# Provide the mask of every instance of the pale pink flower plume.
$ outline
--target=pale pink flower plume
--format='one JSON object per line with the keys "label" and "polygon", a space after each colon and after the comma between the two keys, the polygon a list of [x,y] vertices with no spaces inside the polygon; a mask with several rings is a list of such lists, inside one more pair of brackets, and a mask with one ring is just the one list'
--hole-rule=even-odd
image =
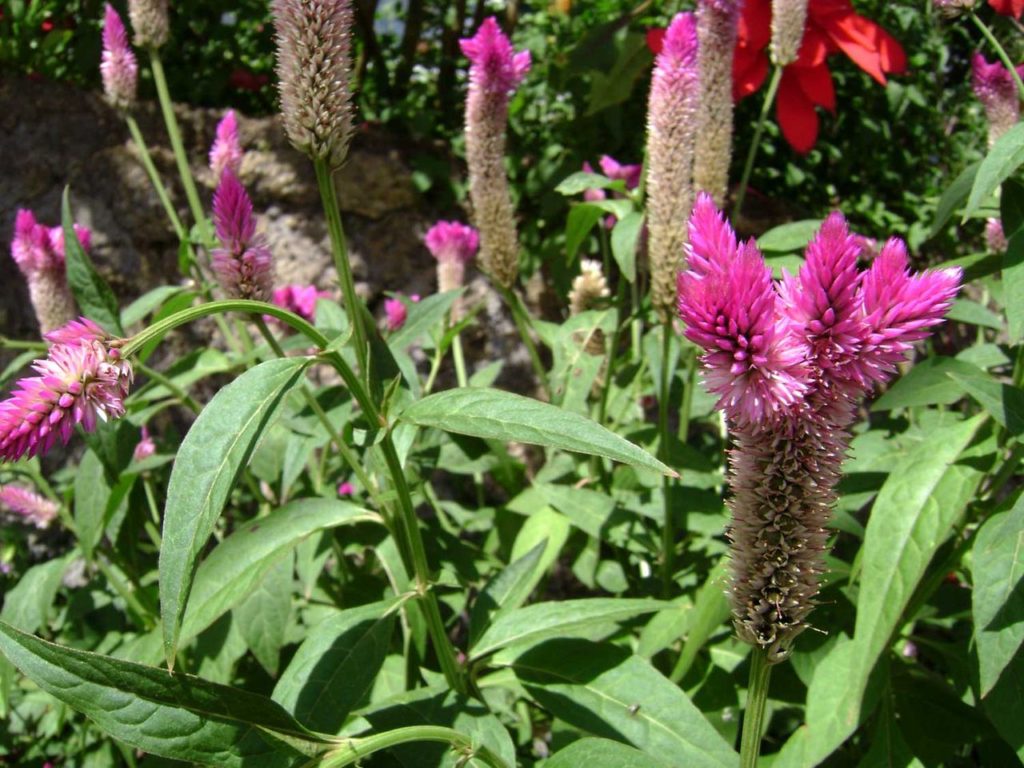
{"label": "pale pink flower plume", "polygon": [[603,175],[613,180],[624,180],[627,190],[632,190],[639,186],[642,173],[642,165],[638,164],[624,164],[620,163],[609,155],[602,155],[599,162]]}
{"label": "pale pink flower plume", "polygon": [[[41,328],[44,333],[65,324],[75,316],[75,303],[67,284],[64,235],[61,227],[48,227],[38,222],[30,210],[20,209],[16,216],[14,237],[11,244],[12,256],[25,278],[29,288],[30,298]],[[91,240],[91,233],[88,228],[75,224],[75,232],[84,249],[88,250]]]}
{"label": "pale pink flower plume", "polygon": [[[1015,81],[1010,71],[998,61],[989,63],[981,53],[975,53],[972,58],[972,87],[976,96],[983,105],[989,125],[988,134],[989,148],[1007,131],[1018,123],[1020,111],[1020,95]],[[1017,67],[1018,75],[1024,76],[1024,64]]]}
{"label": "pale pink flower plume", "polygon": [[904,242],[890,238],[866,271],[858,269],[864,239],[852,233],[840,213],[830,215],[807,247],[804,264],[796,276],[788,275],[777,285],[752,241],[740,245],[708,195],[701,194],[689,220],[688,270],[678,278],[679,312],[686,325],[686,337],[704,349],[705,380],[709,390],[721,396],[718,405],[727,417],[734,444],[730,452],[732,584],[730,594],[738,636],[765,649],[772,661],[783,659],[814,606],[828,537],[827,527],[858,401],[875,386],[889,378],[917,340],[923,339],[943,318],[957,292],[962,276],[960,269],[943,269],[911,274]]}
{"label": "pale pink flower plume", "polygon": [[407,320],[408,313],[408,309],[405,303],[398,298],[387,298],[384,305],[386,318],[386,324],[389,331],[394,332],[402,328]]}
{"label": "pale pink flower plume", "polygon": [[155,454],[157,449],[156,444],[149,432],[147,427],[144,424],[141,429],[140,439],[133,451],[132,461],[139,462]]}
{"label": "pale pink flower plume", "polygon": [[46,358],[33,362],[33,369],[40,375],[21,379],[10,397],[0,404],[0,460],[15,461],[26,455],[31,457],[48,451],[59,438],[65,445],[70,439],[75,426],[80,425],[87,431],[93,431],[98,423],[124,415],[124,405],[133,377],[132,367],[110,343],[110,339],[100,327],[83,318],[47,335],[47,339],[51,344]]}
{"label": "pale pink flower plume", "polygon": [[290,284],[274,290],[271,299],[272,303],[282,308],[293,312],[310,321],[314,320],[317,299],[326,298],[331,298],[331,292],[318,290],[314,285],[308,285]]}
{"label": "pale pink flower plume", "polygon": [[471,61],[470,76],[471,86],[487,91],[506,95],[518,86],[531,67],[531,56],[529,51],[515,52],[510,41],[500,28],[496,19],[492,16],[484,20],[474,37],[460,40],[461,52]]}
{"label": "pale pink flower plume", "polygon": [[256,233],[256,226],[251,199],[243,186],[229,169],[225,168],[214,196],[213,213],[215,228],[221,247],[213,249],[211,256],[213,270],[223,290],[229,297],[246,299],[265,300],[271,296],[273,285],[273,258],[264,236]]}
{"label": "pale pink flower plume", "polygon": [[29,489],[15,485],[0,485],[0,506],[22,517],[28,522],[40,529],[46,529],[58,515],[59,507],[57,503],[36,493]]}
{"label": "pale pink flower plume", "polygon": [[209,153],[209,165],[215,180],[219,181],[225,168],[230,170],[236,177],[239,173],[243,156],[243,150],[239,138],[237,118],[234,110],[229,110],[218,123],[214,142]]}
{"label": "pale pink flower plume", "polygon": [[136,96],[138,65],[134,54],[129,44],[124,24],[115,9],[108,2],[105,6],[100,69],[106,99],[113,107],[123,110],[128,108],[134,103]]}

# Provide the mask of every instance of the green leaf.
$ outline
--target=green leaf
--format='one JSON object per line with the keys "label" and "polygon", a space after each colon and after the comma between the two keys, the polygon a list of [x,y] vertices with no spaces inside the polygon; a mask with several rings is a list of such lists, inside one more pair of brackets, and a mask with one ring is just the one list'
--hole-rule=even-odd
{"label": "green leaf", "polygon": [[311,728],[324,733],[336,733],[345,721],[349,713],[365,699],[385,659],[394,629],[396,600],[391,600],[345,610],[317,623],[300,646],[274,689],[273,698]]}
{"label": "green leaf", "polygon": [[946,315],[947,319],[999,330],[1003,327],[1003,320],[999,315],[978,303],[967,299],[956,299]]}
{"label": "green leaf", "polygon": [[256,764],[271,767],[295,765],[298,754],[276,750],[260,736],[266,731],[303,746],[310,755],[324,751],[329,745],[321,738],[306,730],[275,702],[240,689],[214,684],[196,677],[111,658],[50,643],[0,622],[0,651],[43,690],[96,722],[108,734],[144,751],[178,760],[231,767]]}
{"label": "green leaf", "polygon": [[773,253],[788,253],[800,251],[808,244],[814,235],[821,228],[822,220],[815,219],[790,222],[773,228],[766,232],[757,239],[757,245],[761,251]]}
{"label": "green leaf", "polygon": [[284,396],[301,381],[309,360],[304,358],[287,358],[267,361],[248,371],[218,392],[193,424],[179,449],[169,483],[163,523],[163,537],[159,560],[159,583],[165,654],[172,669],[178,645],[181,622],[192,581],[196,560],[205,546],[230,492],[265,430],[272,421]]}
{"label": "green leaf", "polygon": [[603,218],[604,213],[601,208],[591,203],[579,203],[571,206],[566,223],[566,246],[567,260],[571,262],[597,222]]}
{"label": "green leaf", "polygon": [[983,701],[984,710],[1000,735],[1015,751],[1020,762],[1024,764],[1024,731],[1021,727],[1021,719],[1020,714],[1024,705],[1024,649],[1019,649],[1016,655],[1003,671],[994,687]]}
{"label": "green leaf", "polygon": [[573,196],[581,193],[589,189],[625,189],[625,184],[621,181],[613,180],[601,174],[584,171],[574,173],[567,177],[555,187],[555,191],[565,196]]}
{"label": "green leaf", "polygon": [[994,515],[986,521],[978,532],[974,546],[972,561],[973,580],[972,609],[979,664],[980,693],[983,698],[989,694],[1024,642],[1024,494],[1010,510]]}
{"label": "green leaf", "polygon": [[738,765],[737,755],[682,690],[641,658],[618,646],[570,639],[548,641],[519,656],[512,664],[516,676],[538,702],[557,717],[588,733],[625,740],[666,766],[685,766],[694,768]]}
{"label": "green leaf", "polygon": [[980,161],[970,165],[960,172],[956,178],[944,191],[937,205],[935,217],[929,233],[929,238],[935,237],[945,226],[956,209],[966,200],[975,181],[981,164]]}
{"label": "green leaf", "polygon": [[433,394],[407,407],[398,417],[404,421],[427,427],[434,427],[451,432],[504,441],[518,441],[608,458],[628,464],[672,476],[676,473],[642,449],[585,417],[533,399],[494,389],[479,389],[466,387]]}
{"label": "green leaf", "polygon": [[257,586],[232,612],[241,635],[261,666],[273,677],[277,676],[280,653],[292,620],[292,595],[294,591],[294,557],[289,553],[269,569]]}
{"label": "green leaf", "polygon": [[964,221],[980,207],[997,189],[1024,161],[1024,124],[1017,124],[998,139],[981,163],[974,181],[962,219]]}
{"label": "green leaf", "polygon": [[960,384],[952,378],[950,374],[973,375],[980,371],[977,367],[958,359],[938,356],[925,359],[916,364],[906,375],[899,379],[871,406],[871,410],[877,412],[909,407],[928,405],[949,405],[962,398],[964,391]]}
{"label": "green leaf", "polygon": [[633,598],[591,598],[538,603],[504,613],[495,619],[487,630],[471,648],[471,660],[478,660],[502,648],[529,643],[535,643],[547,638],[561,636],[631,619],[643,614],[655,612],[668,607],[666,603],[657,600]]}
{"label": "green leaf", "polygon": [[611,246],[612,254],[622,274],[630,283],[635,282],[636,276],[636,251],[645,220],[644,214],[639,211],[632,211],[616,223],[611,233]]}
{"label": "green leaf", "polygon": [[682,680],[696,658],[697,654],[711,636],[724,624],[731,614],[731,609],[726,596],[730,572],[729,561],[723,557],[698,592],[692,611],[689,629],[684,639],[682,650],[673,673],[673,680]]}
{"label": "green leaf", "polygon": [[470,633],[471,643],[485,631],[495,616],[501,611],[509,611],[520,607],[527,599],[543,575],[541,559],[547,549],[549,540],[545,538],[537,543],[524,555],[513,562],[488,582],[475,599],[470,615]]}
{"label": "green leaf", "polygon": [[317,498],[297,500],[277,509],[269,515],[249,522],[239,528],[216,547],[197,569],[180,632],[179,643],[184,643],[195,637],[245,598],[256,586],[268,570],[310,534],[342,525],[381,521],[376,514],[345,501],[333,499]]}
{"label": "green leaf", "polygon": [[150,313],[154,312],[168,300],[184,292],[185,288],[175,285],[164,285],[153,289],[144,294],[127,306],[121,313],[121,321],[124,327],[129,327],[145,319]]}
{"label": "green leaf", "polygon": [[657,761],[637,749],[609,739],[595,738],[584,738],[559,751],[544,763],[545,768],[579,768],[584,765],[588,768],[670,768],[674,764]]}
{"label": "green leaf", "polygon": [[453,302],[463,293],[463,289],[459,289],[429,296],[418,302],[414,302],[410,305],[406,322],[400,330],[389,336],[387,343],[394,353],[400,353],[433,329],[439,327]]}
{"label": "green leaf", "polygon": [[970,375],[959,373],[950,373],[949,376],[983,407],[995,421],[1005,428],[1013,435],[1020,435],[1024,429],[1024,392],[1013,386],[999,382],[988,373],[979,369]]}
{"label": "green leaf", "polygon": [[1020,229],[1009,238],[1006,252],[1002,256],[1002,265],[1003,303],[1007,318],[1009,340],[1011,344],[1019,343],[1024,337],[1024,229]]}
{"label": "green leaf", "polygon": [[118,336],[123,336],[124,332],[120,322],[117,300],[109,286],[98,273],[80,243],[74,229],[74,220],[70,209],[69,188],[65,187],[62,198],[62,226],[64,234],[66,271],[67,282],[82,314],[101,325],[109,332]]}
{"label": "green leaf", "polygon": [[107,525],[130,491],[136,479],[134,475],[122,473],[113,489],[108,485],[103,463],[93,450],[89,450],[84,455],[75,474],[74,481],[74,517],[77,539],[87,560],[91,560],[94,548],[99,544]]}
{"label": "green leaf", "polygon": [[33,566],[26,571],[17,582],[4,596],[3,608],[0,612],[0,619],[23,631],[34,633],[46,626],[48,617],[62,583],[63,576],[68,564],[68,557],[61,557]]}
{"label": "green leaf", "polygon": [[1009,178],[1003,183],[1000,196],[1000,218],[1005,236],[1010,237],[1024,226],[1024,185],[1015,179]]}

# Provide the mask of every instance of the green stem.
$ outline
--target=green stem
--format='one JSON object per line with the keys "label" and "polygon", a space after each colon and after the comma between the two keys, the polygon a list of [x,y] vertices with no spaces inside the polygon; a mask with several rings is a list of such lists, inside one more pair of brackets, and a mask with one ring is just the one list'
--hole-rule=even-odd
{"label": "green stem", "polygon": [[509,308],[513,319],[522,340],[528,352],[535,375],[545,395],[547,400],[551,401],[551,393],[546,373],[537,348],[533,341],[530,331],[528,318],[520,301],[513,289],[496,286],[499,292]]}
{"label": "green stem", "polygon": [[49,346],[46,342],[40,341],[20,340],[10,339],[6,337],[0,336],[0,349],[12,349],[29,350],[45,352]]}
{"label": "green stem", "polygon": [[973,22],[992,47],[1003,64],[1009,72],[1015,83],[1022,99],[1024,97],[1024,83],[1004,48],[988,27],[977,15],[974,11],[970,11],[970,17]]}
{"label": "green stem", "polygon": [[332,174],[324,159],[315,159],[314,164],[318,186],[327,221],[332,247],[332,253],[350,324],[353,329],[353,335],[360,372],[363,377],[367,377],[367,334],[363,324],[363,317],[359,300],[356,294],[353,276],[349,260],[345,235],[340,216],[340,209]]}
{"label": "green stem", "polygon": [[196,414],[200,413],[201,407],[192,397],[169,378],[160,372],[142,363],[136,363],[135,366],[138,370],[155,383],[167,389],[180,403],[184,405]]}
{"label": "green stem", "polygon": [[775,67],[768,88],[749,148],[737,193],[733,210],[733,217],[738,219],[741,213],[754,163],[761,139],[765,123],[776,96],[783,71],[783,67]]}
{"label": "green stem", "polygon": [[205,227],[205,213],[190,169],[171,101],[166,79],[159,54],[155,48],[150,48],[151,67],[159,101],[180,176],[195,223],[201,227]]}
{"label": "green stem", "polygon": [[[669,360],[671,349],[671,325],[665,322],[662,326],[662,356],[660,370],[659,403],[659,456],[663,462],[667,462],[669,457],[669,433],[668,416],[671,378],[669,372]],[[662,533],[662,585],[663,597],[669,597],[672,590],[674,563],[675,535],[671,490],[673,482],[671,478],[665,477],[663,481],[663,505],[664,509]]]}
{"label": "green stem", "polygon": [[745,712],[743,720],[740,753],[740,768],[756,768],[760,750],[761,738],[764,722],[771,667],[763,650],[755,647],[751,653],[751,665]]}
{"label": "green stem", "polygon": [[154,164],[150,153],[137,123],[132,115],[128,114],[125,118],[131,135],[140,154],[142,164],[173,228],[180,242],[189,244],[189,237],[187,232],[170,200],[167,190]]}
{"label": "green stem", "polygon": [[463,351],[460,334],[456,333],[452,341],[452,349],[457,381],[460,388],[464,388],[468,386],[468,380]]}
{"label": "green stem", "polygon": [[492,768],[510,768],[502,759],[485,746],[475,745],[472,739],[452,729],[439,726],[409,726],[362,738],[349,740],[344,746],[326,755],[319,764],[323,768],[341,768],[358,763],[376,752],[410,742],[437,742],[449,744],[464,756],[479,759]]}

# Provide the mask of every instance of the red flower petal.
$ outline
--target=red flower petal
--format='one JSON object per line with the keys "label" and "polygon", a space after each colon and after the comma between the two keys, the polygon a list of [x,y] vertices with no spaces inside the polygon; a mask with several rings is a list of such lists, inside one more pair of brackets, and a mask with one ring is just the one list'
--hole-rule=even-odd
{"label": "red flower petal", "polygon": [[794,67],[793,74],[799,83],[801,89],[808,100],[812,103],[834,112],[836,103],[833,81],[828,67],[823,64],[821,66],[808,68],[800,67]]}
{"label": "red flower petal", "polygon": [[776,106],[776,116],[784,138],[795,151],[805,155],[814,145],[818,135],[819,120],[813,104],[806,96],[800,86],[799,80],[789,71],[785,71],[781,80],[778,92]]}
{"label": "red flower petal", "polygon": [[830,40],[825,33],[812,24],[806,27],[799,51],[797,61],[790,66],[813,67],[822,65],[830,51]]}
{"label": "red flower petal", "polygon": [[747,48],[737,48],[734,53],[733,70],[733,98],[735,102],[757,91],[763,84],[767,76],[769,65],[768,55],[762,50],[754,50]]}
{"label": "red flower petal", "polygon": [[1003,15],[1010,16],[1016,19],[1019,18],[1024,11],[1024,0],[988,0],[988,4],[998,13]]}
{"label": "red flower petal", "polygon": [[648,47],[655,56],[661,52],[666,31],[664,28],[652,28],[647,30],[646,35],[646,42]]}
{"label": "red flower petal", "polygon": [[832,12],[815,14],[815,20],[836,46],[858,66],[883,86],[886,82],[885,72],[898,73],[906,69],[906,56],[899,42],[874,22],[850,11],[836,10],[834,0],[825,0],[832,8]]}
{"label": "red flower petal", "polygon": [[760,50],[768,46],[771,34],[771,0],[748,0],[744,4],[737,26],[737,41],[738,45]]}

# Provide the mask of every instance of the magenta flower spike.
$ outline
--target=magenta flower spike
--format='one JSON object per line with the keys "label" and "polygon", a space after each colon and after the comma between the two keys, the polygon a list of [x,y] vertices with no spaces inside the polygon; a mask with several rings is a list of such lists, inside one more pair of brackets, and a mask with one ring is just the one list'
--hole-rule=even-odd
{"label": "magenta flower spike", "polygon": [[1,485],[0,490],[0,505],[23,518],[37,528],[45,530],[58,515],[59,507],[57,503],[40,495],[29,489],[15,485]]}
{"label": "magenta flower spike", "polygon": [[351,482],[345,481],[338,485],[337,490],[337,494],[342,497],[346,497],[353,496],[355,492],[354,486]]}
{"label": "magenta flower spike", "polygon": [[[31,301],[42,332],[46,333],[67,323],[74,317],[76,312],[74,299],[67,284],[63,231],[60,227],[49,228],[39,223],[31,211],[20,209],[16,216],[14,237],[11,244],[12,256],[27,281]],[[92,234],[87,228],[76,224],[75,231],[84,248],[88,249]]]}
{"label": "magenta flower spike", "polygon": [[[1018,122],[1020,114],[1020,95],[1012,74],[998,61],[989,63],[981,53],[975,53],[972,59],[972,87],[976,97],[983,105],[988,123],[988,143],[990,147],[1007,131]],[[1024,77],[1024,65],[1017,67],[1017,73]]]}
{"label": "magenta flower spike", "polygon": [[470,179],[470,196],[473,207],[474,221],[480,233],[481,255],[484,268],[498,284],[505,288],[512,286],[518,273],[518,242],[513,206],[504,165],[509,94],[518,86],[530,67],[529,51],[516,52],[494,18],[489,16],[482,24],[474,37],[460,41],[461,51],[470,60],[469,85],[465,117],[466,153]]}
{"label": "magenta flower spike", "polygon": [[116,109],[127,110],[134,104],[136,97],[138,67],[136,58],[129,44],[124,24],[115,9],[108,3],[105,8],[100,69],[106,100]]}
{"label": "magenta flower spike", "polygon": [[11,397],[0,403],[0,461],[15,461],[25,456],[34,456],[48,451],[58,439],[66,445],[76,425],[80,425],[87,431],[93,431],[98,423],[124,415],[124,402],[133,378],[132,367],[111,344],[111,339],[99,326],[83,317],[45,336],[51,344],[47,357],[32,363],[37,376],[20,379]]}
{"label": "magenta flower spike", "polygon": [[890,239],[866,271],[857,269],[863,239],[851,233],[841,214],[830,215],[808,247],[801,272],[776,284],[753,241],[740,244],[708,195],[701,194],[690,217],[687,271],[679,275],[679,312],[686,325],[686,337],[704,349],[705,382],[725,414],[734,443],[730,451],[732,585],[729,593],[738,636],[765,649],[771,662],[784,658],[815,604],[827,538],[826,530],[857,404],[876,384],[888,379],[916,341],[926,337],[948,310],[962,280],[959,268],[911,274],[903,241]]}
{"label": "magenta flower spike", "polygon": [[676,276],[680,268],[686,233],[686,222],[693,204],[693,168],[699,86],[696,23],[692,12],[675,15],[666,32],[661,52],[656,57],[648,103],[647,122],[647,144],[648,166],[647,179],[649,250],[652,302],[661,322],[668,322],[676,303]]}
{"label": "magenta flower spike", "polygon": [[234,110],[228,110],[224,117],[220,120],[216,128],[215,139],[209,154],[209,167],[215,179],[218,183],[224,170],[228,169],[237,177],[239,173],[243,155],[243,150],[239,139],[237,118]]}
{"label": "magenta flower spike", "polygon": [[404,325],[407,319],[408,314],[408,310],[404,302],[397,298],[389,298],[385,300],[385,311],[387,328],[391,333],[400,330]]}
{"label": "magenta flower spike", "polygon": [[[476,255],[480,241],[478,232],[472,227],[453,221],[438,221],[427,232],[424,238],[424,243],[437,261],[438,291],[443,292],[459,289],[465,284],[465,269]],[[452,321],[456,322],[463,317],[463,308],[460,300],[456,299],[451,308],[450,314]]]}
{"label": "magenta flower spike", "polygon": [[223,290],[229,297],[262,300],[270,298],[273,286],[273,258],[264,236],[257,234],[252,202],[243,186],[229,169],[225,168],[214,196],[213,212],[216,234],[221,244],[220,248],[213,249],[211,256],[213,270]]}
{"label": "magenta flower spike", "polygon": [[304,285],[292,284],[274,290],[270,300],[273,304],[293,312],[310,321],[314,318],[317,300],[321,298],[330,298],[332,294],[328,291],[321,291],[312,285]]}

